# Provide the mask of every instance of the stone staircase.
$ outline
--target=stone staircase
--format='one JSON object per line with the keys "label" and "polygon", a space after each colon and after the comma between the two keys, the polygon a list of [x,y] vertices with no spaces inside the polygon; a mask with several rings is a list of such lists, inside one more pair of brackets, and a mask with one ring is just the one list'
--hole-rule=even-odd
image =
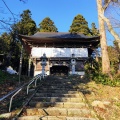
{"label": "stone staircase", "polygon": [[85,100],[81,91],[80,90],[79,86],[78,81],[72,80],[66,78],[60,77],[49,77],[44,80],[44,82],[39,86],[39,90],[38,90],[35,95],[29,103],[24,113],[17,119],[20,120],[96,120],[95,116],[92,113]]}

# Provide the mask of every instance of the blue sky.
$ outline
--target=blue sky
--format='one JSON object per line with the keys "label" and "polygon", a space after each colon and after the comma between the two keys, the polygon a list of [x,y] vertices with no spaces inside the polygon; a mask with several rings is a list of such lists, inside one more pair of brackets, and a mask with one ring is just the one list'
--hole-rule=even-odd
{"label": "blue sky", "polygon": [[[32,15],[32,19],[36,22],[37,26],[45,17],[50,17],[51,20],[54,21],[55,24],[58,29],[59,32],[68,32],[69,28],[70,30],[70,25],[71,25],[73,20],[75,16],[79,14],[83,15],[86,20],[88,23],[89,27],[91,27],[91,23],[93,22],[95,23],[97,28],[98,28],[98,20],[97,9],[96,0],[27,0],[27,2],[25,3],[19,2],[19,0],[4,0],[10,9],[14,14],[20,14],[24,11],[23,10],[29,9],[31,11]],[[1,11],[5,13],[3,14],[0,13],[0,19],[4,17],[5,18],[7,18],[12,17],[12,16],[8,10],[6,8],[2,1],[3,0],[0,0],[0,10]]]}
{"label": "blue sky", "polygon": [[[91,27],[91,23],[94,22],[95,22],[97,27],[98,27],[97,15],[96,0],[61,0],[27,0],[27,2],[25,4],[21,2],[18,1],[20,0],[4,0],[9,7],[12,12],[16,14],[19,14],[23,12],[23,10],[30,9],[32,13],[32,17],[34,21],[35,21],[37,25],[46,17],[50,17],[54,22],[56,26],[57,27],[59,32],[66,32],[69,30],[70,26],[72,23],[73,18],[78,14],[79,14],[83,15],[88,22],[89,23],[89,27]],[[5,12],[4,17],[8,16],[11,17],[12,17],[8,10],[6,9],[4,3],[3,5],[2,0],[0,0],[0,8],[1,10],[1,6],[4,11]]]}

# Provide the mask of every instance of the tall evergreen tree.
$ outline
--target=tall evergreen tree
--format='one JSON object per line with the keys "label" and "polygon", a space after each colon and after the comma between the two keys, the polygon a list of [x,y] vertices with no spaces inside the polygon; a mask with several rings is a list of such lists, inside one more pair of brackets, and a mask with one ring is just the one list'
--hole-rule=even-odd
{"label": "tall evergreen tree", "polygon": [[98,36],[99,35],[99,31],[96,27],[95,23],[92,23],[91,25],[92,29],[91,27],[91,32],[92,36]]}
{"label": "tall evergreen tree", "polygon": [[4,32],[6,33],[3,33],[0,37],[0,54],[6,54],[9,50],[11,37],[8,33]]}
{"label": "tall evergreen tree", "polygon": [[12,26],[13,31],[16,31],[20,34],[28,35],[32,35],[36,32],[37,28],[36,30],[36,25],[35,21],[31,18],[31,14],[32,15],[30,10],[24,10],[26,11],[22,11],[24,12],[20,15],[21,19],[18,23]]}
{"label": "tall evergreen tree", "polygon": [[[34,20],[32,19],[31,15],[32,15],[30,10],[24,10],[22,14],[20,15],[21,19],[19,22],[12,26],[12,30],[15,31],[14,33],[18,32],[17,33],[17,34],[32,35],[37,31],[36,24]],[[23,62],[24,60],[22,67],[24,69],[24,73],[21,74],[25,74],[25,71],[27,71],[28,64],[25,63],[28,63],[28,54],[25,52],[24,51],[23,58]],[[18,52],[17,46],[18,47],[21,47],[17,45],[19,45],[19,43],[16,43],[16,48],[14,48],[15,51],[19,53],[20,56],[20,48]],[[15,58],[14,60],[15,57],[12,57],[14,62],[17,63],[18,62],[19,63],[19,57],[17,62],[16,60],[15,62]],[[17,36],[15,36],[16,41],[17,40]],[[14,44],[15,43],[11,44],[14,45]],[[12,55],[15,56],[15,54]],[[14,35],[13,36],[14,38]]]}
{"label": "tall evergreen tree", "polygon": [[56,30],[58,30],[55,25],[53,21],[48,17],[46,17],[46,18],[42,20],[42,21],[39,25],[39,31],[42,32],[59,32]]}
{"label": "tall evergreen tree", "polygon": [[[11,31],[7,34],[9,35],[5,34],[1,36],[3,37],[1,38],[0,39],[4,39],[4,40],[9,41],[9,47],[5,49],[7,49],[4,53],[8,56],[6,56],[9,64],[7,64],[7,66],[11,65],[14,69],[18,70],[19,66],[20,50],[20,43],[18,39],[18,34],[31,35],[33,35],[36,31],[36,23],[35,23],[33,19],[32,21],[31,15],[32,15],[30,10],[26,10],[19,16],[21,17],[20,21],[15,24],[11,26]],[[23,55],[24,61],[27,61],[28,58],[27,54],[26,53]],[[26,66],[27,69],[27,64],[26,64],[27,62],[22,66]]]}
{"label": "tall evergreen tree", "polygon": [[88,26],[88,23],[82,15],[78,14],[78,15],[74,17],[72,24],[70,27],[70,28],[69,32],[74,33],[79,33],[89,36],[91,36],[90,30]]}
{"label": "tall evergreen tree", "polygon": [[13,40],[11,33],[3,33],[0,37],[0,53],[4,54],[5,59],[3,64],[4,64],[5,67],[10,66],[10,65],[17,70],[18,69],[16,69],[19,63],[19,49],[20,45],[19,47],[20,44],[18,42],[14,41]]}

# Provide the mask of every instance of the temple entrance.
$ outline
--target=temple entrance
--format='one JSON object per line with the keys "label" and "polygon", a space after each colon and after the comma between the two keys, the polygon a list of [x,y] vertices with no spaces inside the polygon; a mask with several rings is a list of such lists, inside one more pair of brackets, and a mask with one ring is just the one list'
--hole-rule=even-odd
{"label": "temple entrance", "polygon": [[[28,53],[29,55],[29,67],[32,59],[34,66],[34,76],[40,73],[49,75],[50,74],[74,74],[83,74],[84,72],[84,65],[83,63],[88,60],[91,55],[92,55],[93,51],[97,48],[99,43],[100,43],[100,36],[96,36],[92,37],[85,36],[79,33],[73,34],[72,34],[69,32],[56,32],[50,33],[52,32],[47,32],[41,33],[43,32],[37,32],[37,33],[31,36],[21,35],[19,35],[21,42],[24,47]],[[44,62],[44,54],[46,55],[46,59]],[[28,70],[29,73],[30,69],[30,68]]]}
{"label": "temple entrance", "polygon": [[67,66],[62,66],[64,65],[58,66],[57,65],[55,66],[50,67],[50,74],[54,74],[63,75],[68,75],[69,69],[69,67]]}

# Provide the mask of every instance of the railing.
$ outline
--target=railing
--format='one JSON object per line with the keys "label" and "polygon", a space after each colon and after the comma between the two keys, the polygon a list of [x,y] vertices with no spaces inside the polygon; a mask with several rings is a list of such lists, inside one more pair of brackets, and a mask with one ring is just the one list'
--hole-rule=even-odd
{"label": "railing", "polygon": [[42,80],[40,79],[43,78],[43,80],[46,74],[45,75],[39,74],[37,75],[33,78],[33,79],[27,86],[27,96],[29,92],[29,88],[32,83],[35,82],[35,86],[36,88],[37,81],[38,79]]}
{"label": "railing", "polygon": [[0,103],[2,101],[14,93],[19,89],[17,87],[17,89],[11,92],[10,92],[6,95],[0,98]]}
{"label": "railing", "polygon": [[48,76],[46,74],[42,75],[44,74],[39,74],[37,75],[29,82],[18,88],[4,96],[0,98],[0,102],[7,98],[8,97],[12,95],[12,97],[10,99],[9,112],[11,111],[12,103],[14,97],[27,85],[27,95],[29,92],[29,87],[34,81],[35,83],[35,87],[37,85],[37,81],[39,78],[41,82],[42,77],[44,80],[45,76]]}
{"label": "railing", "polygon": [[21,88],[11,97],[10,101],[9,110],[10,113],[11,109],[12,103],[14,96],[15,96],[23,89]]}

